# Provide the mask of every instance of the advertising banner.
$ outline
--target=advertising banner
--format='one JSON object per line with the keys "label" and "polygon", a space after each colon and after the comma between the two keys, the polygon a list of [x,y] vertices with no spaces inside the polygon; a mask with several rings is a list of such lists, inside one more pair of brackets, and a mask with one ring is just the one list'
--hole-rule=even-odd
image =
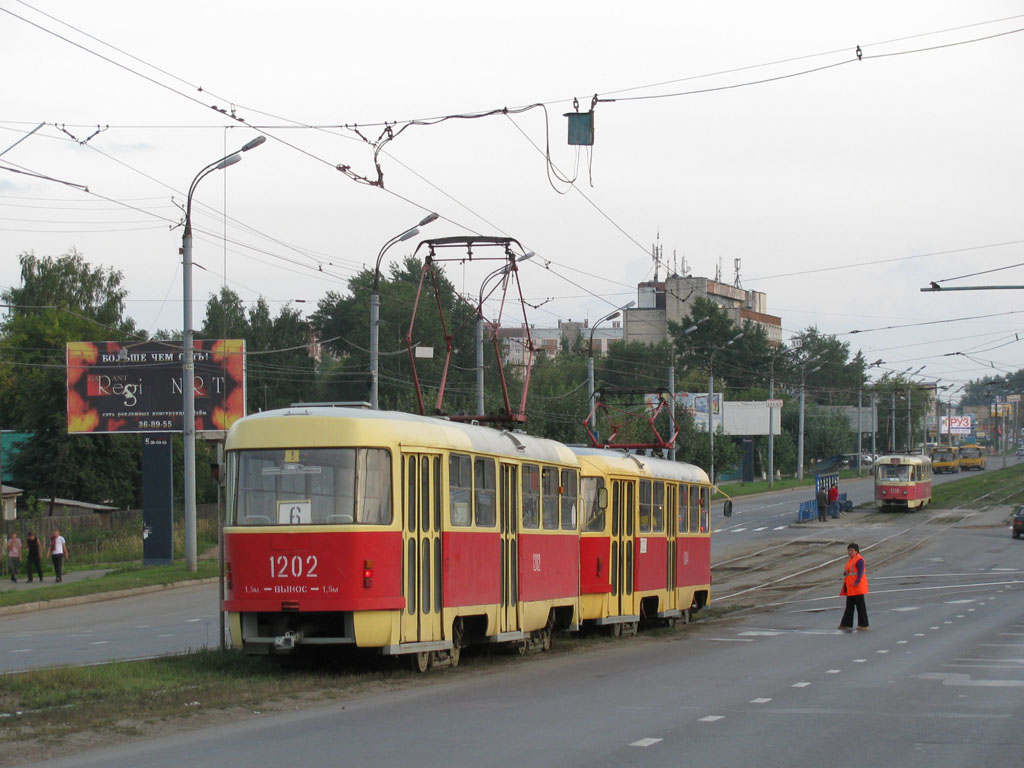
{"label": "advertising banner", "polygon": [[[68,433],[75,434],[133,432],[181,432],[183,428],[182,367],[183,346],[172,341],[149,341],[145,342],[71,342],[67,344],[67,385]],[[194,379],[196,431],[225,431],[245,414],[245,340],[205,340],[194,341]]]}
{"label": "advertising banner", "polygon": [[941,434],[966,435],[972,434],[971,415],[966,415],[962,416],[941,416]]}
{"label": "advertising banner", "polygon": [[[687,412],[695,417],[699,414],[704,414],[706,420],[708,409],[708,393],[676,392],[674,396],[678,408]],[[717,417],[721,413],[722,394],[714,393],[712,403],[713,415]],[[648,410],[652,411],[658,406],[659,394],[647,394],[645,400]]]}

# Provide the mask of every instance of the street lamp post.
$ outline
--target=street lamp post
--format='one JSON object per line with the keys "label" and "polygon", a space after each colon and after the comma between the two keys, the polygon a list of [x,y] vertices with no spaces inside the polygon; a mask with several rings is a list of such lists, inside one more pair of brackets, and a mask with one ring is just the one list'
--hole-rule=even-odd
{"label": "street lamp post", "polygon": [[183,444],[183,467],[186,567],[189,572],[197,572],[196,500],[195,451],[195,380],[194,347],[192,323],[192,254],[193,242],[191,216],[191,207],[194,194],[200,181],[212,172],[226,168],[240,161],[243,153],[261,145],[266,141],[266,137],[261,135],[249,141],[238,151],[228,155],[204,167],[194,178],[188,190],[181,250],[183,274],[183,335],[182,350]]}
{"label": "street lamp post", "polygon": [[713,371],[713,362],[715,353],[721,349],[732,344],[743,337],[744,333],[740,332],[723,344],[716,348],[712,349],[709,359],[708,402],[707,401],[708,419],[709,445],[709,473],[712,486],[715,486],[714,459],[714,438],[713,415],[713,386],[714,382]]}
{"label": "street lamp post", "polygon": [[806,367],[808,360],[804,360],[801,364],[801,379],[799,399],[799,424],[798,445],[797,468],[797,480],[803,480],[804,458],[805,407],[805,381],[807,373],[812,373],[820,369],[820,366],[816,366],[808,371]]}
{"label": "street lamp post", "polygon": [[635,305],[635,301],[631,301],[595,321],[590,331],[588,346],[588,365],[587,369],[588,383],[588,400],[590,411],[590,429],[593,435],[597,436],[596,416],[595,391],[594,365],[593,344],[594,333],[601,322],[618,318],[621,312],[631,308]]}
{"label": "street lamp post", "polygon": [[407,240],[419,234],[420,228],[438,219],[438,214],[432,212],[427,215],[415,226],[406,230],[387,241],[380,250],[375,264],[374,279],[370,300],[370,407],[375,410],[379,409],[379,379],[378,375],[379,355],[379,310],[380,298],[379,291],[381,262],[387,250],[397,243]]}
{"label": "street lamp post", "polygon": [[479,297],[477,308],[476,343],[476,374],[477,396],[477,414],[485,416],[484,381],[484,371],[483,334],[485,321],[483,314],[484,296],[487,284],[495,277],[500,276],[504,282],[514,269],[514,265],[528,260],[534,256],[534,252],[531,251],[517,258],[514,254],[509,254],[509,262],[485,277],[480,286]]}

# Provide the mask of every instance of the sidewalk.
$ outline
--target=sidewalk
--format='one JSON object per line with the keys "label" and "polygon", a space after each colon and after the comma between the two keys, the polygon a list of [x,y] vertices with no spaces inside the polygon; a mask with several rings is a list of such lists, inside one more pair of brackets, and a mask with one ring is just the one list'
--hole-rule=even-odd
{"label": "sidewalk", "polygon": [[[5,574],[0,581],[0,592],[6,592],[16,590],[37,590],[57,583],[51,569],[49,573],[44,567],[44,580],[40,582],[35,573],[32,584],[28,582],[24,562],[22,562],[17,583],[11,581],[9,575]],[[82,570],[75,568],[69,571],[66,566],[61,583],[71,583],[100,577],[108,573],[111,569],[91,570]]]}

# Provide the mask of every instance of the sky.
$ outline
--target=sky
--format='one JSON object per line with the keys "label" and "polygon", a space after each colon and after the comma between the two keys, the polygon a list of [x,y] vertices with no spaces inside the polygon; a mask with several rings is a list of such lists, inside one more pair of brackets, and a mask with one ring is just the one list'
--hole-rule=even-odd
{"label": "sky", "polygon": [[[347,279],[374,263],[383,244],[433,211],[441,218],[385,254],[384,267],[415,251],[419,239],[464,235],[510,236],[535,254],[519,271],[529,322],[546,328],[562,320],[595,320],[636,297],[636,284],[653,277],[652,244],[660,242],[666,268],[736,282],[767,294],[768,312],[781,317],[785,338],[812,325],[883,363],[870,374],[920,369],[916,379],[954,385],[1023,368],[1024,309],[1019,290],[920,292],[934,280],[944,287],[1024,284],[1024,208],[1024,0],[861,2],[610,3],[350,2],[249,3],[0,0],[0,67],[6,73],[0,110],[0,288],[19,284],[18,255],[58,256],[76,248],[90,264],[119,270],[129,294],[127,312],[145,332],[182,327],[181,210],[191,180],[204,168],[261,134],[268,140],[232,167],[205,177],[193,195],[195,326],[201,326],[205,301],[225,284],[248,303],[264,296],[275,314],[286,302],[308,314],[328,292],[347,293]],[[501,263],[477,260],[447,267],[456,288],[475,296],[485,275]],[[569,147],[565,114],[575,109],[595,111],[592,148]],[[395,135],[377,156],[384,187],[364,182],[377,179],[373,143],[387,128]],[[505,324],[522,320],[506,309]]]}

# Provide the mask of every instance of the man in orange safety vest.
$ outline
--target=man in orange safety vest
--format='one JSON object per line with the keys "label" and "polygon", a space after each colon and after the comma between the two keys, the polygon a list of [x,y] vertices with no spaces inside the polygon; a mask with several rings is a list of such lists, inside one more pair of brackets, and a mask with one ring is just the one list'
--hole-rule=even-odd
{"label": "man in orange safety vest", "polygon": [[855,543],[850,543],[847,548],[849,557],[844,570],[844,583],[840,594],[846,596],[846,607],[838,629],[843,630],[852,630],[854,611],[856,609],[858,620],[858,630],[868,630],[869,626],[865,600],[865,595],[869,592],[864,558],[860,555],[859,546]]}

